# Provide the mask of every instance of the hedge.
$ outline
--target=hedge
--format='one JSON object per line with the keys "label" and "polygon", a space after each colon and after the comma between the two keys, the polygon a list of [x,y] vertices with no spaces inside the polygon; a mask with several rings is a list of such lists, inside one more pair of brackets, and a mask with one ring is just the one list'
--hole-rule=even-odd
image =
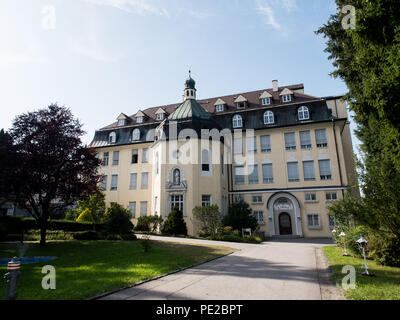
{"label": "hedge", "polygon": [[[66,220],[49,220],[47,230],[61,230],[67,232],[90,231],[96,230],[97,231],[104,231],[104,224],[99,224],[87,222],[78,222]],[[7,234],[14,233],[21,233],[27,230],[38,229],[40,228],[37,222],[34,218],[26,218],[7,216],[0,216],[0,222],[5,228]]]}

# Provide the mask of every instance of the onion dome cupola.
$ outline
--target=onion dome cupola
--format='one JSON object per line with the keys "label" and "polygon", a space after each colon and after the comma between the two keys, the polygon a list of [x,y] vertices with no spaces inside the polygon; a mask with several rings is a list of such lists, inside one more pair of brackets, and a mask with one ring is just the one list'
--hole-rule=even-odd
{"label": "onion dome cupola", "polygon": [[185,82],[184,96],[183,98],[184,101],[188,99],[196,99],[196,95],[195,80],[191,78],[191,72],[189,69],[189,76]]}

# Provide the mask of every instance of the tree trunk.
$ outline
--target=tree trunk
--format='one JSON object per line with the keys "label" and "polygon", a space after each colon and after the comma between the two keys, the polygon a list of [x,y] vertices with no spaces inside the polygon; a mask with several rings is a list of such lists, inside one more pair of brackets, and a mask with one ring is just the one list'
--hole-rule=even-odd
{"label": "tree trunk", "polygon": [[48,223],[44,220],[41,220],[40,223],[40,236],[41,234],[40,241],[40,245],[43,246],[46,244],[46,232],[47,228],[46,223]]}

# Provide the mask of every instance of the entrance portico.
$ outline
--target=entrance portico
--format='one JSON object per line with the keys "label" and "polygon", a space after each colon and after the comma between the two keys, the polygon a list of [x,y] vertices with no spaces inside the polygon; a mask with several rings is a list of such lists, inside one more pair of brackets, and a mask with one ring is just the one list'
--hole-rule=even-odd
{"label": "entrance portico", "polygon": [[300,207],[299,203],[296,197],[289,193],[277,193],[270,198],[267,204],[269,228],[270,236],[285,235],[293,235],[302,237],[303,236]]}

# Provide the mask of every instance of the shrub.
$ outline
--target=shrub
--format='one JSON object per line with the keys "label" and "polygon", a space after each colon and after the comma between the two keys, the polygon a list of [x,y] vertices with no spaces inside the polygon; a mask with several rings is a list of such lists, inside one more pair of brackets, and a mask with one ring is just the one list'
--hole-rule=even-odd
{"label": "shrub", "polygon": [[77,217],[76,222],[90,222],[94,223],[95,221],[92,213],[87,207],[86,209],[82,211],[78,218]]}
{"label": "shrub", "polygon": [[148,232],[156,232],[158,228],[162,224],[163,220],[161,216],[155,215],[153,216],[142,216],[138,218],[137,224],[135,228],[135,230],[139,231]]}
{"label": "shrub", "polygon": [[244,236],[243,238],[244,242],[249,243],[253,243],[258,244],[262,242],[262,240],[259,236],[253,235],[249,236]]}
{"label": "shrub", "polygon": [[112,235],[117,235],[130,234],[132,231],[134,226],[130,220],[130,214],[129,210],[124,208],[120,204],[114,203],[111,207],[107,208],[105,215],[104,221],[105,225],[105,231]]}
{"label": "shrub", "polygon": [[381,235],[375,234],[369,234],[368,239],[367,249],[369,257],[373,258],[377,262],[383,265],[391,266],[396,267],[400,267],[400,239],[395,236],[396,235],[390,234]]}
{"label": "shrub", "polygon": [[143,236],[140,240],[139,242],[142,246],[144,250],[145,253],[149,252],[151,250],[152,246],[152,241],[151,241],[149,236]]}
{"label": "shrub", "polygon": [[85,231],[81,232],[76,232],[73,234],[73,238],[76,240],[97,240],[101,239],[101,237],[97,232],[93,231]]}
{"label": "shrub", "polygon": [[162,233],[169,235],[187,235],[187,229],[186,224],[183,218],[183,213],[179,209],[175,208],[169,214],[167,219],[164,224],[162,231]]}
{"label": "shrub", "polygon": [[7,229],[5,224],[0,222],[0,239],[5,238],[7,234]]}
{"label": "shrub", "polygon": [[65,216],[65,220],[76,221],[80,214],[80,210],[78,209],[69,209],[71,210],[67,210]]}
{"label": "shrub", "polygon": [[252,232],[254,232],[258,228],[258,224],[257,220],[254,216],[250,207],[248,203],[242,201],[232,204],[229,208],[228,214],[225,216],[223,221],[225,226],[231,226],[234,230],[238,230],[241,232],[243,228],[251,228]]}
{"label": "shrub", "polygon": [[[363,226],[350,226],[343,230],[347,235],[342,240],[340,236],[337,236],[338,240],[338,243],[342,246],[343,246],[345,241],[345,243],[347,248],[350,252],[352,254],[357,257],[361,257],[362,255],[362,251],[360,247],[357,243],[357,240],[362,236],[367,239],[368,239],[369,229]],[[338,234],[342,231],[340,228]]]}
{"label": "shrub", "polygon": [[217,205],[213,205],[209,206],[197,206],[192,210],[193,216],[195,220],[195,223],[200,225],[200,229],[208,233],[212,236],[215,236],[218,229],[222,224],[222,216]]}

